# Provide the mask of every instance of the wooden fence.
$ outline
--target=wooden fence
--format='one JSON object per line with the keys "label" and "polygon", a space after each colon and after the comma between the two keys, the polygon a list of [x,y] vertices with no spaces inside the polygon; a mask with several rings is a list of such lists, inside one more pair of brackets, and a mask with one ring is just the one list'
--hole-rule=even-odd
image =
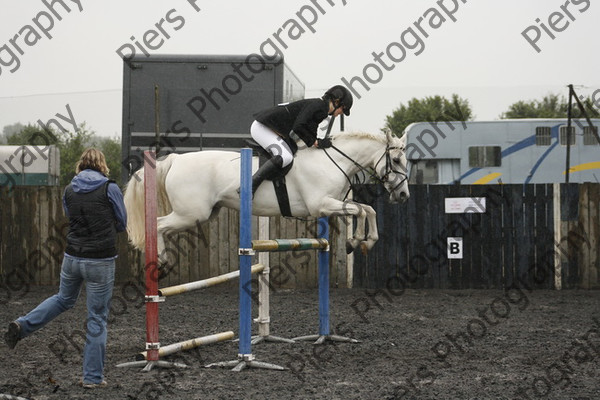
{"label": "wooden fence", "polygon": [[[536,288],[600,288],[598,242],[600,231],[600,184],[566,185],[411,186],[411,199],[403,205],[388,204],[380,186],[365,186],[355,194],[355,198],[363,197],[377,209],[380,240],[366,257],[356,251],[350,259],[345,255],[346,220],[338,217],[331,220],[331,259],[330,270],[332,286],[399,289],[403,287],[424,288],[505,288],[515,283]],[[62,208],[62,187],[16,187],[11,189],[0,188],[0,284],[18,290],[25,285],[57,285],[68,226]],[[210,277],[238,269],[238,212],[224,209],[215,220],[168,238],[172,267],[161,283],[162,287]],[[278,288],[304,288],[317,286],[316,251],[270,254],[272,285]],[[125,234],[118,234],[117,282],[143,282],[143,255],[130,247]],[[316,232],[316,220],[304,221],[285,218],[270,218],[271,238],[313,237]],[[452,197],[486,197],[486,212],[474,214],[446,214],[443,200]],[[447,259],[447,237],[463,237],[463,259]],[[254,230],[257,238],[257,223],[254,219]]]}
{"label": "wooden fence", "polygon": [[[9,285],[14,291],[25,285],[58,285],[68,223],[62,208],[62,198],[63,188],[41,186],[37,187],[26,187],[0,188],[0,284]],[[165,278],[161,279],[161,286],[173,285],[211,277],[233,271],[238,269],[239,223],[239,213],[234,210],[223,209],[215,220],[171,237],[167,241],[171,263]],[[317,287],[317,255],[314,250],[270,254],[272,286],[280,288],[298,288]],[[347,272],[347,257],[345,253],[346,225],[342,218],[331,218],[331,284],[346,288],[352,279]],[[118,253],[116,275],[117,284],[131,281],[143,283],[144,265],[143,254],[129,246],[125,232],[118,235]],[[317,219],[305,221],[287,218],[270,218],[270,238],[316,237]],[[255,237],[257,237],[257,218],[254,218]]]}
{"label": "wooden fence", "polygon": [[[600,261],[597,248],[599,231],[600,184],[539,185],[469,185],[463,186],[411,185],[411,197],[405,205],[387,204],[379,186],[365,186],[355,194],[376,208],[381,239],[367,257],[356,252],[354,263],[354,286],[395,290],[406,288],[505,288],[515,285],[537,288],[600,288],[598,272]],[[484,213],[445,213],[445,198],[467,198],[486,197],[486,209]],[[448,237],[462,238],[463,246],[462,259],[448,258]]]}

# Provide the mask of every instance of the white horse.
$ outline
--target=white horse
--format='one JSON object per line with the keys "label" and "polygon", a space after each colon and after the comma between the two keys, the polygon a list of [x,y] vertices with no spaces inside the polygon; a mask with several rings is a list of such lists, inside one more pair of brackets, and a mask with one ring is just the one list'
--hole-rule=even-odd
{"label": "white horse", "polygon": [[[362,170],[370,169],[390,194],[390,202],[405,201],[410,197],[406,172],[405,141],[390,134],[341,133],[332,136],[333,147],[326,149],[311,148],[299,150],[292,167],[286,176],[286,182],[292,215],[298,217],[312,217],[351,215],[357,217],[357,224],[353,238],[348,240],[347,249],[350,253],[359,243],[363,252],[370,250],[378,239],[376,215],[373,207],[344,199],[350,187],[349,179]],[[228,151],[201,151],[182,154],[171,154],[156,164],[157,187],[159,203],[158,234],[158,251],[160,263],[166,263],[163,235],[191,228],[217,214],[221,206],[239,210],[240,200],[237,190],[240,185],[240,153]],[[144,213],[143,170],[139,170],[132,176],[125,191],[124,200],[128,215],[128,232],[131,243],[138,249],[144,249]],[[258,189],[253,200],[253,215],[276,216],[280,213],[272,182],[265,180]],[[253,172],[259,167],[256,156],[253,161]],[[365,219],[368,223],[368,234],[366,230]]]}

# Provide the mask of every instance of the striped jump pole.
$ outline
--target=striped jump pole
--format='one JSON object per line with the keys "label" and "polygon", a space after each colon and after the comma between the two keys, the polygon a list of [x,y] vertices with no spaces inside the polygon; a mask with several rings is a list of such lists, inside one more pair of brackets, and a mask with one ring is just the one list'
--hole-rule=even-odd
{"label": "striped jump pole", "polygon": [[[195,348],[204,345],[206,345],[233,339],[234,335],[233,331],[224,332],[196,338],[176,343],[160,347],[158,352],[160,357],[170,355],[178,352]],[[140,361],[146,359],[147,361],[148,352],[141,352],[136,358]]]}
{"label": "striped jump pole", "polygon": [[232,371],[240,371],[246,368],[259,368],[275,370],[284,370],[286,368],[273,364],[257,361],[251,351],[251,326],[252,322],[251,297],[251,267],[253,251],[251,246],[252,230],[252,149],[245,148],[240,151],[241,155],[240,170],[240,234],[239,257],[240,261],[239,284],[239,348],[237,360],[209,364],[205,367],[233,367]]}
{"label": "striped jump pole", "polygon": [[322,344],[326,341],[358,343],[358,340],[342,336],[330,334],[329,303],[329,287],[330,283],[329,274],[329,222],[327,217],[322,217],[318,219],[318,239],[312,239],[318,242],[323,242],[327,245],[319,247],[318,256],[318,280],[319,302],[318,308],[319,318],[319,335],[310,335],[294,338],[295,341],[314,341],[314,344]]}
{"label": "striped jump pole", "polygon": [[179,351],[185,350],[205,344],[231,339],[234,333],[230,331],[205,337],[201,337],[178,343],[161,348],[159,340],[159,303],[165,300],[158,292],[158,275],[157,224],[158,211],[156,177],[156,155],[154,151],[146,150],[144,154],[144,185],[145,207],[145,270],[146,292],[145,296],[146,314],[146,351],[141,354],[137,361],[118,364],[117,367],[143,367],[142,371],[147,372],[156,367],[172,368],[176,367],[187,368],[187,364],[163,361],[159,358]]}
{"label": "striped jump pole", "polygon": [[[168,287],[164,288],[158,290],[159,295],[166,297],[180,294],[213,286],[238,278],[241,272],[239,271],[233,271],[229,273],[206,279]],[[265,268],[265,266],[261,264],[256,264],[251,266],[251,274],[262,272]]]}
{"label": "striped jump pole", "polygon": [[262,240],[252,240],[252,249],[256,251],[267,252],[278,252],[300,250],[309,250],[320,249],[322,250],[328,248],[329,244],[328,240],[325,238],[312,239],[306,238],[302,238],[298,239],[284,239]]}

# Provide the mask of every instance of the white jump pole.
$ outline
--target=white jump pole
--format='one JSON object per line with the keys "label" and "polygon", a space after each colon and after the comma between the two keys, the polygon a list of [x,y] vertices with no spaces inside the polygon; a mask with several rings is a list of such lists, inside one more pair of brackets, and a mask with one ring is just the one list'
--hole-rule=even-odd
{"label": "white jump pole", "polygon": [[[252,337],[252,345],[264,342],[294,343],[294,340],[281,337],[270,334],[270,275],[269,252],[259,252],[258,257],[258,262],[265,267],[259,276],[258,285],[258,299],[259,303],[258,308],[258,317],[254,320],[258,325],[258,335]],[[269,218],[262,216],[258,218],[258,232],[259,240],[268,240],[269,236]]]}
{"label": "white jump pole", "polygon": [[[204,345],[206,345],[233,339],[234,335],[233,331],[224,332],[196,338],[176,343],[164,346],[159,349],[159,357],[170,355],[179,352],[195,348]],[[140,360],[147,358],[147,352],[143,352],[139,354]]]}
{"label": "white jump pole", "polygon": [[[158,290],[159,294],[166,297],[201,289],[217,285],[235,279],[239,277],[240,271],[238,270],[229,273],[206,279],[168,287]],[[251,272],[252,274],[260,272],[264,270],[265,266],[259,263],[251,266]]]}

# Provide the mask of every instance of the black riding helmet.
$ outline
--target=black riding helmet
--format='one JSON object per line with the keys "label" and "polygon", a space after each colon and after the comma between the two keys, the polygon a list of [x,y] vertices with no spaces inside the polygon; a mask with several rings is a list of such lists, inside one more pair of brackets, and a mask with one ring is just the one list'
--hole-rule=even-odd
{"label": "black riding helmet", "polygon": [[326,91],[322,98],[325,100],[332,100],[330,101],[338,100],[338,107],[343,107],[343,111],[346,116],[350,116],[350,110],[352,106],[353,102],[353,97],[349,90],[345,87],[341,85],[335,85]]}

